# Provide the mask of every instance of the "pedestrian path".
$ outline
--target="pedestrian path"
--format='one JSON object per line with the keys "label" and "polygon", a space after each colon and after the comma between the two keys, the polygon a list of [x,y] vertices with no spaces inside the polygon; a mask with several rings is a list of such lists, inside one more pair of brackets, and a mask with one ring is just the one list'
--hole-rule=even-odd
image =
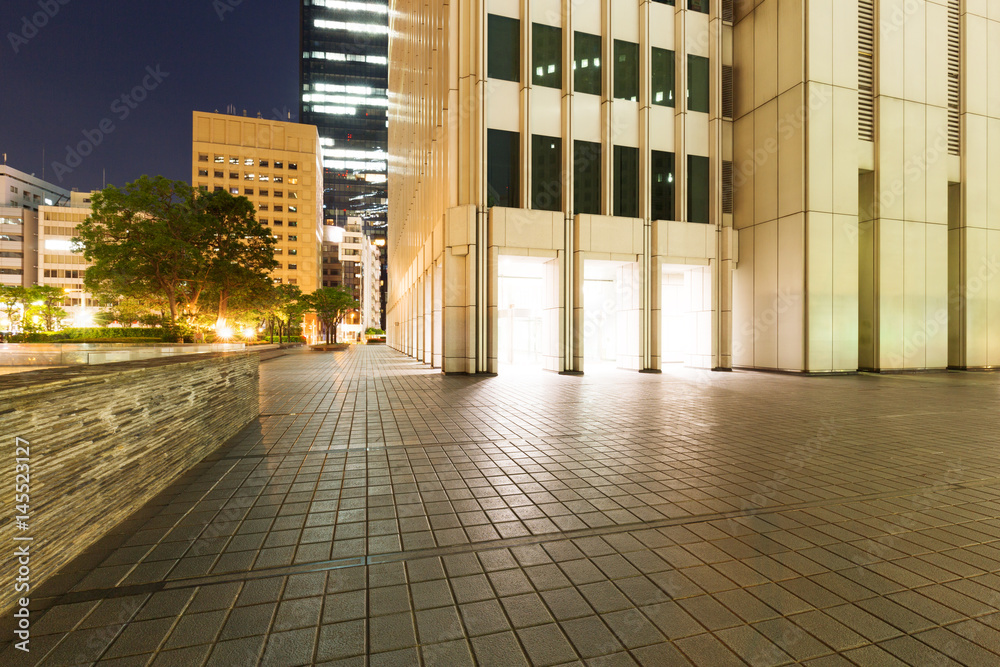
{"label": "pedestrian path", "polygon": [[42,588],[28,656],[6,645],[0,653],[2,665],[515,665],[952,665],[1000,665],[1000,375],[984,373],[814,377],[669,369],[659,376],[617,371],[574,377],[544,373],[489,377],[445,376],[383,346],[362,346],[346,352],[299,352],[261,365],[261,417]]}

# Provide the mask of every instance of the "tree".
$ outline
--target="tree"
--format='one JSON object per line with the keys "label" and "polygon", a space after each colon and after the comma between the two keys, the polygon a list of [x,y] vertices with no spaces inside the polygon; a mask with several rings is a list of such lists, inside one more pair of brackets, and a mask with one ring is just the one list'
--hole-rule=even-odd
{"label": "tree", "polygon": [[0,309],[7,318],[11,332],[15,331],[22,320],[23,314],[23,304],[27,299],[27,291],[24,287],[9,285],[0,285]]}
{"label": "tree", "polygon": [[45,331],[51,332],[56,330],[61,322],[68,315],[62,306],[66,296],[65,291],[61,288],[53,286],[37,285],[27,289],[27,299],[32,304],[31,313],[37,313],[42,321]]}
{"label": "tree", "polygon": [[246,197],[235,197],[226,191],[222,190],[198,196],[203,231],[209,244],[209,268],[207,276],[208,288],[215,300],[218,322],[226,319],[230,301],[234,296],[246,298],[270,284],[269,273],[279,265],[274,259],[274,247],[277,242],[268,229],[256,221],[254,205]]}
{"label": "tree", "polygon": [[86,272],[85,283],[88,291],[142,298],[159,294],[166,299],[170,315],[170,326],[174,325],[180,311],[186,308],[195,309],[209,269],[206,236],[200,228],[203,222],[198,210],[195,191],[185,182],[144,176],[120,189],[110,185],[93,196],[91,215],[78,226],[78,241],[82,246],[85,259],[93,265]]}
{"label": "tree", "polygon": [[334,343],[337,339],[337,331],[339,324],[348,311],[358,307],[359,303],[355,300],[349,291],[342,287],[320,288],[307,297],[310,305],[315,313],[325,332],[327,344],[331,343],[331,330]]}

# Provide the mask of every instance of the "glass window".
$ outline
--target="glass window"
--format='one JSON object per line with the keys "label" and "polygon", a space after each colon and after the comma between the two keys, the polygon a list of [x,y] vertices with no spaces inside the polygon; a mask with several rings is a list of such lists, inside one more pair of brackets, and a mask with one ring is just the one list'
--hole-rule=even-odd
{"label": "glass window", "polygon": [[653,0],[653,2],[670,5],[670,6],[674,6],[675,4],[674,0]]}
{"label": "glass window", "polygon": [[[297,270],[297,264],[288,264],[288,270]],[[289,284],[295,284],[291,281],[295,279],[289,279]]]}
{"label": "glass window", "polygon": [[562,56],[562,32],[561,28],[535,23],[532,27],[532,68],[534,84],[554,88],[562,88],[561,66]]}
{"label": "glass window", "polygon": [[297,236],[295,235],[290,235],[287,239],[291,242],[297,242]]}
{"label": "glass window", "polygon": [[288,212],[297,213],[297,206],[294,206],[290,205],[289,207],[288,205]]}
{"label": "glass window", "polygon": [[652,81],[651,98],[652,104],[671,107],[675,107],[675,55],[673,51],[653,47],[651,57],[651,77]]}
{"label": "glass window", "polygon": [[[261,211],[267,211],[269,210],[268,205],[269,204],[263,203],[262,203],[258,205],[258,210]],[[279,224],[277,222],[277,220],[275,224]]]}
{"label": "glass window", "polygon": [[276,198],[282,198],[283,196],[283,191],[279,190],[276,190],[273,195]]}
{"label": "glass window", "polygon": [[288,194],[288,198],[293,199],[298,199],[298,192],[296,191],[289,191]]}
{"label": "glass window", "polygon": [[488,77],[516,82],[520,82],[520,20],[489,14],[488,19]]}
{"label": "glass window", "polygon": [[297,163],[289,163],[288,168],[290,170],[297,170],[298,166],[297,167]]}
{"label": "glass window", "polygon": [[253,195],[254,193],[254,189],[252,188],[245,188],[244,190],[244,194],[247,195]]}
{"label": "glass window", "polygon": [[598,95],[602,95],[601,59],[602,36],[579,32],[574,33],[574,88],[576,92]]}
{"label": "glass window", "polygon": [[208,170],[206,169],[199,169],[198,172],[198,176],[201,177],[207,177],[208,175]]}
{"label": "glass window", "polygon": [[562,209],[561,193],[561,139],[539,135],[532,135],[532,199],[531,208],[538,210],[558,211]]}
{"label": "glass window", "polygon": [[688,107],[690,111],[709,112],[710,99],[709,94],[709,59],[700,56],[688,55]]}
{"label": "glass window", "polygon": [[[283,183],[283,177],[279,175],[277,175],[273,177],[273,182],[276,183]],[[263,165],[261,166],[267,166],[265,165],[261,164]]]}
{"label": "glass window", "polygon": [[238,187],[233,187],[231,188],[230,189],[230,193],[234,195],[239,195],[240,191]]}
{"label": "glass window", "polygon": [[265,168],[269,167],[269,161],[267,160],[260,160],[259,162],[259,166],[263,168]]}
{"label": "glass window", "polygon": [[614,98],[636,101],[638,96],[639,66],[639,49],[637,44],[620,40],[614,40]]}
{"label": "glass window", "polygon": [[224,191],[224,188],[220,186],[215,186],[214,189],[215,192]]}
{"label": "glass window", "polygon": [[602,155],[601,144],[596,142],[574,141],[574,214],[601,214],[601,159]]}
{"label": "glass window", "polygon": [[292,248],[288,250],[288,254],[291,255],[297,255],[297,249]]}
{"label": "glass window", "polygon": [[229,178],[232,179],[238,180],[239,178],[239,173],[237,172],[229,172]]}
{"label": "glass window", "polygon": [[651,216],[653,220],[675,220],[675,154],[668,152],[652,151],[651,156]]}
{"label": "glass window", "polygon": [[219,164],[223,164],[225,161],[225,157],[220,155],[215,155],[214,158],[214,162]]}
{"label": "glass window", "polygon": [[627,217],[638,217],[638,198],[639,194],[638,169],[638,149],[632,147],[614,146],[613,163],[613,186],[614,190],[613,215]]}
{"label": "glass window", "polygon": [[237,157],[230,157],[229,162],[232,165],[239,165],[240,161],[241,160]]}
{"label": "glass window", "polygon": [[282,169],[283,167],[283,161],[280,161],[276,160],[274,164],[274,168],[278,169]]}
{"label": "glass window", "polygon": [[288,222],[288,226],[291,227],[297,227],[297,221],[291,220]]}
{"label": "glass window", "polygon": [[274,204],[273,210],[277,212],[283,211],[283,205],[277,204],[275,206]]}
{"label": "glass window", "polygon": [[254,181],[256,176],[252,173],[246,173],[244,176],[244,180],[247,181]]}
{"label": "glass window", "polygon": [[264,174],[261,174],[259,180],[262,182],[269,182],[270,179],[268,175]]}
{"label": "glass window", "polygon": [[709,8],[710,0],[688,0],[688,9],[694,11],[706,14],[710,13],[709,12]]}
{"label": "glass window", "polygon": [[519,175],[520,155],[520,138],[518,133],[499,130],[489,129],[487,133],[487,170],[488,206],[520,207]]}
{"label": "glass window", "polygon": [[709,223],[709,158],[700,156],[688,155],[688,222]]}
{"label": "glass window", "polygon": [[253,158],[245,158],[244,161],[244,166],[253,166],[254,162]]}
{"label": "glass window", "polygon": [[279,219],[275,219],[273,222],[273,225],[276,226],[283,226],[283,221]]}
{"label": "glass window", "polygon": [[214,173],[214,177],[219,179],[224,178],[224,172],[220,170],[215,170]]}
{"label": "glass window", "polygon": [[209,159],[207,154],[199,154],[198,158],[199,162],[208,162]]}

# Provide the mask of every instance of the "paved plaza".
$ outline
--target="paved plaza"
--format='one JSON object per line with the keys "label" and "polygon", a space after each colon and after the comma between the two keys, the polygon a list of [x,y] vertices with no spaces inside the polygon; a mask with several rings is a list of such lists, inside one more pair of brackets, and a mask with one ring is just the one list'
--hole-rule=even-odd
{"label": "paved plaza", "polygon": [[747,372],[715,373],[677,368],[656,376],[608,369],[578,377],[522,372],[490,377],[445,376],[385,347],[367,346],[344,352],[297,352],[261,365],[261,417],[33,595],[35,611],[30,655],[3,646],[3,665],[444,665],[756,665],[996,665],[1000,659],[1000,376],[986,372],[806,377]]}

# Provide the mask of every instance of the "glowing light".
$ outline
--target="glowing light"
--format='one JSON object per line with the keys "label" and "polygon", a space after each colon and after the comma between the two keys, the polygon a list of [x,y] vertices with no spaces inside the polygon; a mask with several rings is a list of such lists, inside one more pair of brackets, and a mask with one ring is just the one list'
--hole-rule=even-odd
{"label": "glowing light", "polygon": [[255,329],[247,327],[242,330],[242,335],[245,340],[251,340],[255,338],[257,333]]}
{"label": "glowing light", "polygon": [[314,22],[315,27],[323,29],[338,30],[376,34],[388,34],[388,26],[384,25],[369,24],[349,22],[333,21],[319,19]]}
{"label": "glowing light", "polygon": [[221,319],[217,321],[215,328],[217,338],[224,340],[229,340],[233,338],[235,333],[233,329],[226,324],[225,320]]}

